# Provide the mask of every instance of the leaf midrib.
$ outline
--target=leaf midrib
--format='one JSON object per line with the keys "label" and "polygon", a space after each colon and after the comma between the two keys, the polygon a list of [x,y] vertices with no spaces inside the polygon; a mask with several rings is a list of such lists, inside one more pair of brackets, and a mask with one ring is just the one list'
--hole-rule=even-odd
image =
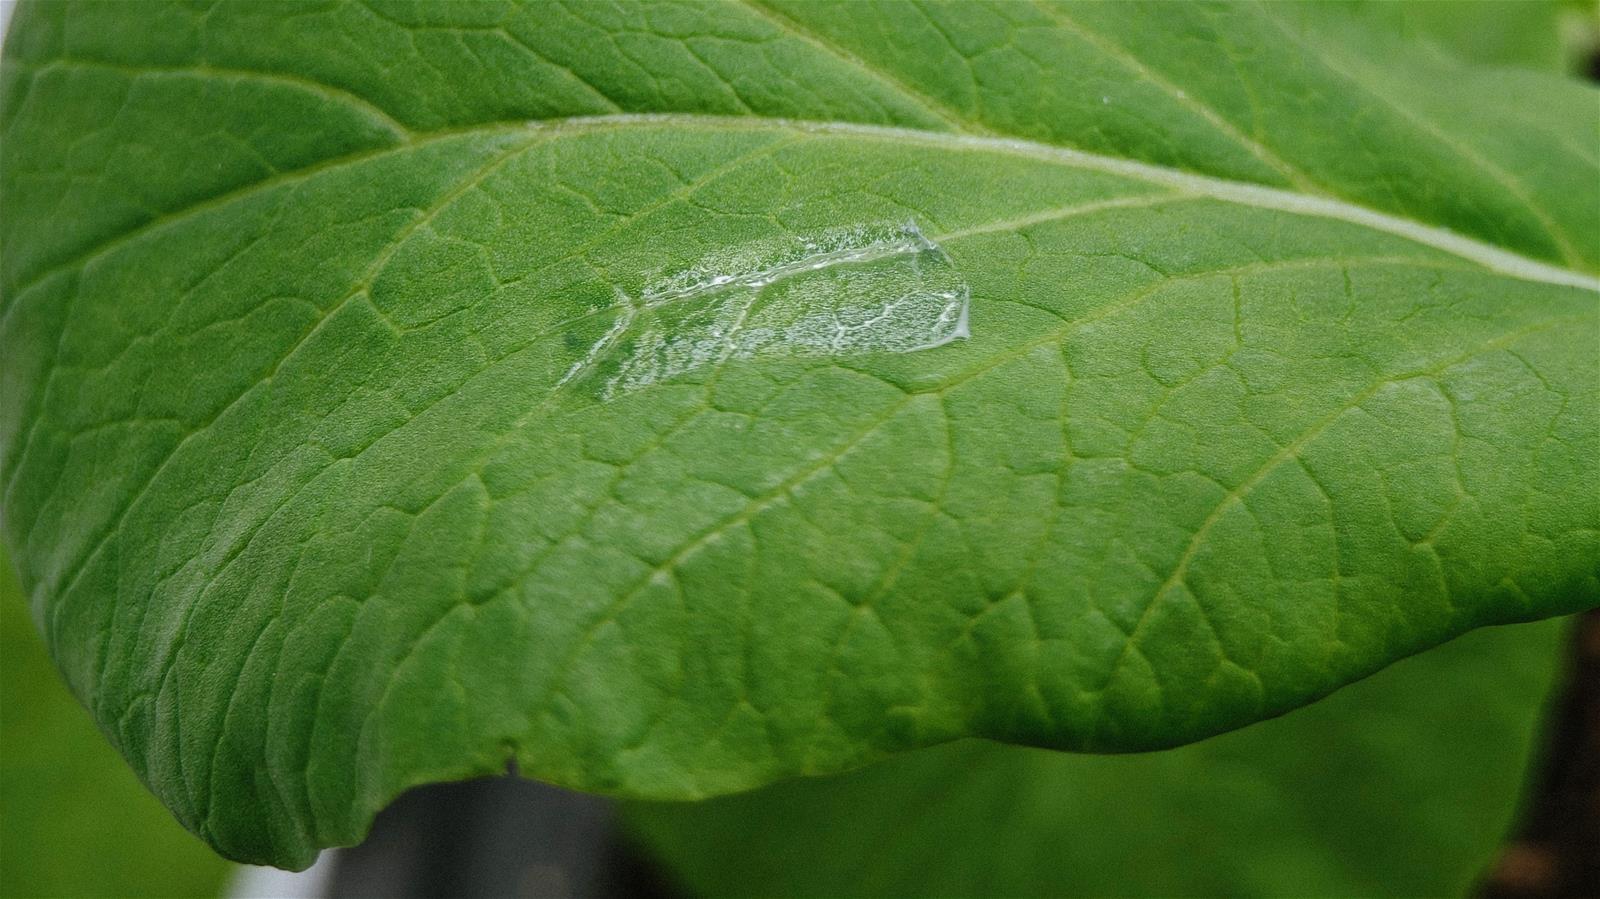
{"label": "leaf midrib", "polygon": [[1600,293],[1600,275],[1538,260],[1460,233],[1343,200],[1206,175],[1123,157],[1104,155],[1017,138],[948,133],[902,127],[770,117],[661,113],[646,113],[493,122],[417,134],[413,140],[331,159],[264,179],[157,217],[29,277],[12,289],[0,318],[1,330],[22,296],[59,273],[79,268],[121,246],[187,218],[279,186],[306,180],[322,173],[393,154],[409,152],[454,137],[524,130],[587,130],[657,126],[683,128],[746,130],[786,129],[797,132],[923,144],[937,148],[1002,153],[1078,169],[1094,170],[1173,188],[1182,193],[1206,196],[1223,202],[1346,222],[1384,232],[1458,256],[1494,273],[1521,280],[1579,288]]}
{"label": "leaf midrib", "polygon": [[[1538,261],[1444,229],[1329,198],[1309,196],[1277,188],[1201,175],[1129,159],[1100,155],[1018,139],[952,134],[896,127],[744,116],[712,116],[681,114],[624,114],[512,123],[499,122],[429,133],[399,146],[389,146],[328,160],[253,183],[153,220],[32,277],[10,292],[0,316],[0,332],[4,331],[22,296],[60,272],[71,270],[174,223],[270,189],[394,153],[405,153],[453,137],[525,130],[536,138],[543,131],[547,140],[557,139],[562,131],[655,126],[759,130],[784,129],[794,132],[920,143],[944,149],[1005,153],[1068,167],[1100,171],[1171,188],[1177,195],[1210,197],[1224,202],[1342,221],[1395,235],[1457,256],[1501,276],[1600,292],[1600,278]],[[1058,212],[1076,213],[1081,209],[1041,210],[1020,217],[977,225],[943,238],[1051,221]],[[1121,198],[1134,206],[1144,198]],[[541,141],[521,145],[513,154]]]}
{"label": "leaf midrib", "polygon": [[[1137,55],[1064,13],[1059,3],[1031,0],[1030,6],[1054,24],[1089,45],[1113,63],[1152,86],[1203,121],[1223,137],[1278,174],[1299,191],[1333,198],[1338,194],[1317,183],[1303,170],[1295,167],[1256,138],[1245,134],[1209,104],[1196,100],[1143,62]],[[1413,127],[1490,177],[1531,214],[1558,248],[1564,262],[1573,263],[1582,259],[1567,233],[1529,193],[1525,185],[1506,170],[1450,134],[1336,64],[1327,55],[1291,31],[1280,19],[1263,8],[1261,18],[1299,45],[1323,67],[1392,110]],[[947,124],[955,133],[996,137],[1006,137],[936,97],[907,84],[886,68],[869,62],[833,40],[770,6],[767,0],[742,0],[741,6],[785,31],[886,85]],[[919,7],[913,6],[942,34],[937,22]]]}

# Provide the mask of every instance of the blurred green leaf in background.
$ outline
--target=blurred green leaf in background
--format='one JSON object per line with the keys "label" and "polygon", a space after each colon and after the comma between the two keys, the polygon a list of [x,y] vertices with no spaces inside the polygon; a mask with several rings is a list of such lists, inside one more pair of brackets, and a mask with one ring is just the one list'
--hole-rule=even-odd
{"label": "blurred green leaf in background", "polygon": [[1511,822],[1539,727],[1539,710],[1559,664],[1563,621],[1484,629],[1400,663],[1319,703],[1230,734],[1165,752],[1118,756],[1076,755],[972,741],[917,752],[841,777],[786,782],[759,791],[693,804],[633,804],[627,810],[638,835],[692,894],[710,896],[1428,896],[1463,895],[1493,861]]}
{"label": "blurred green leaf in background", "polygon": [[0,897],[181,897],[217,895],[231,866],[176,823],[171,814],[142,786],[60,681],[35,632],[8,559],[0,552]]}

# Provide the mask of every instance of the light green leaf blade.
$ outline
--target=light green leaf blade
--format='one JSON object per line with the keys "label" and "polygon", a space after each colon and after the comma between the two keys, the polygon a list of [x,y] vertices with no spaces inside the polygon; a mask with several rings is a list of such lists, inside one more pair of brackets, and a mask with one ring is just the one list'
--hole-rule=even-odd
{"label": "light green leaf blade", "polygon": [[[57,665],[118,747],[180,819],[230,856],[303,866],[318,846],[357,841],[376,810],[410,784],[497,771],[513,756],[527,774],[586,789],[666,799],[726,792],[971,735],[1066,749],[1123,750],[1178,744],[1274,715],[1478,625],[1554,615],[1593,605],[1600,590],[1600,398],[1596,93],[1573,84],[1412,62],[1348,23],[1311,31],[1264,8],[1014,5],[484,6],[376,3],[216,8],[24,5],[7,48],[0,150],[4,532]],[[1470,105],[1426,86],[1474,84]]]}
{"label": "light green leaf blade", "polygon": [[1413,2],[1383,2],[1379,0],[1328,0],[1315,4],[1299,4],[1281,11],[1290,15],[1356,17],[1366,26],[1402,38],[1413,52],[1441,52],[1481,66],[1509,66],[1547,72],[1580,74],[1585,60],[1579,54],[1588,49],[1575,44],[1568,32],[1585,27],[1585,19],[1595,16],[1597,6],[1589,0],[1417,0]]}
{"label": "light green leaf blade", "polygon": [[1560,622],[1481,630],[1406,661],[1308,708],[1197,744],[1146,755],[1101,757],[1063,754],[973,741],[917,752],[834,778],[792,781],[749,793],[694,804],[634,803],[626,811],[633,830],[679,884],[699,896],[1033,896],[1184,895],[1465,896],[1494,859],[1508,831],[1536,740],[1541,707],[1563,655]]}

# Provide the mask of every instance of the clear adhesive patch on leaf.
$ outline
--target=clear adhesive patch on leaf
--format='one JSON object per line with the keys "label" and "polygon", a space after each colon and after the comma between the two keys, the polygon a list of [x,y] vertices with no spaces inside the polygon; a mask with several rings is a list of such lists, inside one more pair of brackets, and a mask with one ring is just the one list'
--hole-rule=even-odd
{"label": "clear adhesive patch on leaf", "polygon": [[618,303],[624,310],[615,323],[562,378],[562,384],[593,374],[604,379],[601,395],[609,399],[713,364],[752,358],[841,356],[873,352],[909,352],[938,347],[968,335],[969,287],[946,253],[910,221],[901,224],[860,226],[782,241],[759,242],[706,258],[691,267],[653,280],[635,298],[618,288]]}

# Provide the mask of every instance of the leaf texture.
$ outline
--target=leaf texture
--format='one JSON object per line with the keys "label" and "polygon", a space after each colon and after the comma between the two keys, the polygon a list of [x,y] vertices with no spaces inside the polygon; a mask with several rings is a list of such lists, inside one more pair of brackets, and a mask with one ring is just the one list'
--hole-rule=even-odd
{"label": "leaf texture", "polygon": [[376,810],[406,786],[504,768],[589,790],[668,799],[718,794],[971,735],[1056,748],[1118,752],[1179,744],[1281,713],[1472,627],[1586,609],[1600,598],[1600,190],[1596,92],[1556,79],[1420,61],[1333,11],[1280,16],[1273,7],[1016,4],[373,4],[23,5],[6,46],[0,150],[4,534],[55,662],[117,748],[185,824],[232,857],[304,867],[319,847],[357,841]]}

